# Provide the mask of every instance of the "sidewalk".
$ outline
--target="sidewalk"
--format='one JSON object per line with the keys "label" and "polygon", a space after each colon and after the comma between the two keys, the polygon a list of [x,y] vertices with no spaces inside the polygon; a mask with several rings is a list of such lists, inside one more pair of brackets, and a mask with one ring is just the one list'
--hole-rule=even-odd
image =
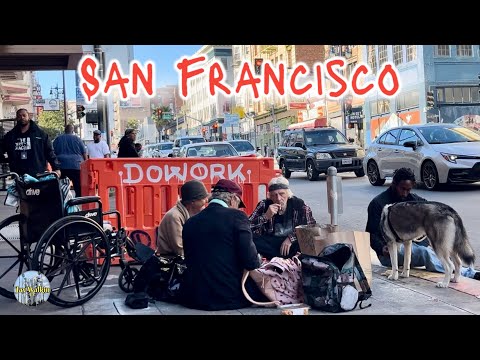
{"label": "sidewalk", "polygon": [[[374,252],[372,252],[373,278],[371,285],[373,296],[363,304],[372,303],[370,308],[343,313],[340,315],[457,315],[480,314],[480,281],[461,277],[458,284],[450,283],[450,287],[446,289],[436,287],[435,283],[444,275],[420,270],[412,270],[410,278],[390,282],[384,274],[388,268],[380,266]],[[185,308],[178,305],[159,302],[150,305],[148,309],[133,310],[123,304],[127,294],[118,287],[118,276],[121,269],[117,266],[112,266],[106,282],[97,295],[91,300],[83,305],[66,309],[47,303],[37,307],[28,307],[13,300],[0,296],[0,315],[41,315],[51,314],[56,315],[279,315],[281,310],[276,308],[260,308],[252,307],[238,310],[226,311],[202,311]],[[0,192],[0,220],[14,214],[16,209],[2,205],[5,192]],[[329,315],[331,314],[310,309],[310,315]]]}
{"label": "sidewalk", "polygon": [[[476,296],[450,288],[444,289],[434,287],[436,282],[415,276],[394,282],[381,275],[387,269],[374,264],[373,268],[372,296],[366,303],[373,304],[369,308],[338,314],[342,315],[457,315],[480,314],[480,299]],[[185,308],[179,305],[156,302],[145,309],[133,310],[124,305],[126,294],[117,285],[118,275],[120,270],[117,266],[112,268],[105,284],[97,295],[91,300],[83,305],[66,309],[47,303],[37,307],[28,307],[13,300],[0,297],[0,315],[14,315],[18,314],[25,315],[280,315],[280,309],[274,308],[260,308],[252,307],[238,310],[222,311],[203,311]],[[480,292],[480,282],[472,279],[460,278],[459,284],[475,282],[476,288]],[[331,315],[331,314],[310,309],[309,315]],[[424,278],[433,274],[420,271]]]}

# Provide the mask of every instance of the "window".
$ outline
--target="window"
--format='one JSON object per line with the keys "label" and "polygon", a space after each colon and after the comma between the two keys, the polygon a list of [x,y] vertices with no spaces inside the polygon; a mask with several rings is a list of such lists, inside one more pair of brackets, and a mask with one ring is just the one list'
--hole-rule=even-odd
{"label": "window", "polygon": [[403,63],[403,46],[401,45],[393,45],[393,60],[395,65],[398,65]]}
{"label": "window", "polygon": [[352,62],[347,64],[347,68],[346,75],[347,79],[349,79],[352,73],[354,68],[357,64],[357,62]]}
{"label": "window", "polygon": [[450,45],[436,45],[435,48],[435,55],[439,57],[450,57]]}
{"label": "window", "polygon": [[437,88],[437,103],[447,103],[470,104],[478,104],[480,101],[479,90],[479,86],[473,86],[469,87],[453,87]]}
{"label": "window", "polygon": [[409,62],[415,60],[417,57],[416,49],[416,45],[406,45],[407,58],[407,62]]}
{"label": "window", "polygon": [[416,134],[413,130],[409,129],[402,129],[399,140],[399,145],[402,146],[403,146],[405,142],[412,141],[418,142],[418,138]]}
{"label": "window", "polygon": [[387,138],[388,133],[387,133],[382,136],[381,137],[378,141],[379,144],[384,144],[385,142],[386,136]]}
{"label": "window", "polygon": [[473,55],[472,45],[457,45],[457,56],[470,57],[474,56]]}
{"label": "window", "polygon": [[223,58],[222,56],[221,61],[226,72],[227,70],[228,72],[228,62],[227,58]]}
{"label": "window", "polygon": [[375,73],[377,70],[377,66],[375,52],[375,46],[373,45],[369,45],[368,48],[368,63],[371,68],[373,73]]}
{"label": "window", "polygon": [[417,90],[413,90],[415,91],[411,91],[403,93],[398,95],[396,99],[396,109],[399,110],[414,108],[419,106],[419,94]]}
{"label": "window", "polygon": [[386,62],[388,58],[387,51],[387,45],[379,45],[378,48],[379,66],[379,67],[383,66],[381,65]]}
{"label": "window", "polygon": [[445,88],[445,102],[448,103],[453,103],[454,101],[453,88]]}
{"label": "window", "polygon": [[386,99],[383,99],[378,102],[379,106],[378,104],[379,113],[381,114],[390,113],[390,101]]}
{"label": "window", "polygon": [[386,136],[384,143],[386,145],[395,145],[397,141],[398,136],[400,131],[400,129],[394,129],[387,133]]}

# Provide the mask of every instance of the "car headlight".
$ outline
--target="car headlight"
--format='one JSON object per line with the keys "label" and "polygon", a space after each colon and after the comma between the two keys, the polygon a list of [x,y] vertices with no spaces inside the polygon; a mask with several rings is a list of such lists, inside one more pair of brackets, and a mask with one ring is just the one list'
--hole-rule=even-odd
{"label": "car headlight", "polygon": [[326,159],[330,159],[331,157],[329,153],[320,153],[320,152],[315,154],[315,158],[318,160]]}
{"label": "car headlight", "polygon": [[446,160],[452,163],[456,163],[456,159],[458,158],[458,155],[449,154],[443,153],[441,153],[442,157]]}
{"label": "car headlight", "polygon": [[356,156],[358,157],[362,157],[362,159],[365,155],[365,150],[361,149],[358,149],[356,152]]}

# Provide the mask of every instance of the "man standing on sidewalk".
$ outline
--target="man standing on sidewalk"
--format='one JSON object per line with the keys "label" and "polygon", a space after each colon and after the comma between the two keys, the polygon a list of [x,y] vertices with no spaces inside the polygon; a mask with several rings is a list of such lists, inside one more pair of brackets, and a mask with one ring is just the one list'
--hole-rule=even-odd
{"label": "man standing on sidewalk", "polygon": [[53,146],[60,162],[60,168],[62,172],[62,178],[68,177],[72,181],[76,197],[81,197],[80,174],[80,166],[81,162],[87,159],[85,147],[81,139],[73,133],[73,125],[69,124],[65,128],[65,133],[57,137],[54,141]]}
{"label": "man standing on sidewalk", "polygon": [[89,142],[87,145],[87,151],[88,157],[89,159],[100,158],[106,158],[110,157],[110,151],[108,145],[105,141],[101,139],[101,131],[97,129],[93,131],[93,142]]}
{"label": "man standing on sidewalk", "polygon": [[47,172],[47,161],[52,166],[52,171],[56,172],[60,177],[60,171],[59,162],[55,153],[50,139],[47,133],[40,128],[34,121],[30,120],[28,111],[23,108],[17,110],[16,115],[17,122],[16,126],[5,135],[1,152],[0,157],[4,159],[4,153],[8,153],[8,160],[10,171],[21,175],[28,174],[35,177],[39,173]]}

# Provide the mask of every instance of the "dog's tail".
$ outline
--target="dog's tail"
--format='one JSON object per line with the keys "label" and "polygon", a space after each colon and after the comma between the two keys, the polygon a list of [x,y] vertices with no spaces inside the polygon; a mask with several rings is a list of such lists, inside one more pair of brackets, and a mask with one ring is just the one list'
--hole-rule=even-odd
{"label": "dog's tail", "polygon": [[455,230],[454,251],[458,254],[465,264],[469,266],[473,266],[475,262],[475,254],[473,249],[469,241],[467,233],[462,220],[460,216],[454,210],[453,215],[455,226]]}

